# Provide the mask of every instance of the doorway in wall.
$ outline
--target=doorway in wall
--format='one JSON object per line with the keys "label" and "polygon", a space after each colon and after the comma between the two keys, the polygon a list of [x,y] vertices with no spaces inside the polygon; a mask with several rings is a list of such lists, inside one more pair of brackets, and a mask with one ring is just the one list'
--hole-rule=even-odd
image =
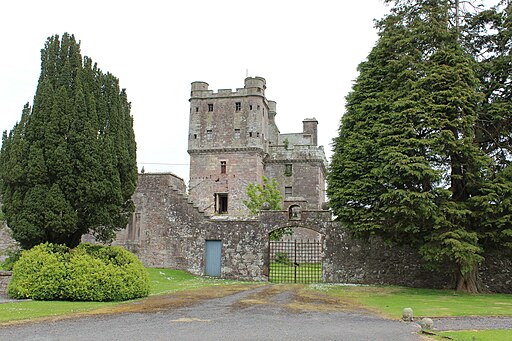
{"label": "doorway in wall", "polygon": [[221,276],[221,264],[222,246],[222,242],[219,240],[205,240],[205,275],[217,277]]}

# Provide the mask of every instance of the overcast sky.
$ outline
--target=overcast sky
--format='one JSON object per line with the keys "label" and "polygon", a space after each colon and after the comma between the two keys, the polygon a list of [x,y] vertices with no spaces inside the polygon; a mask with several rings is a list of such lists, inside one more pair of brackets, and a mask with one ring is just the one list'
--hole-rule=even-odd
{"label": "overcast sky", "polygon": [[252,1],[234,0],[155,1],[108,0],[98,1],[15,0],[3,1],[0,7],[0,31],[2,48],[0,55],[0,131],[10,130],[19,119],[25,102],[32,104],[40,71],[40,51],[48,36],[70,32],[81,42],[82,55],[91,57],[103,71],[109,71],[119,78],[121,87],[126,89],[132,107],[138,151],[139,170],[143,164],[146,171],[171,171],[188,181],[188,163],[187,144],[190,83],[194,81],[206,81],[212,90],[243,87],[245,75],[265,77],[267,83],[266,97],[277,102],[277,125],[282,133],[301,132],[303,118],[316,117],[319,122],[319,144],[324,145],[327,156],[331,155],[331,139],[335,137],[344,108],[344,99],[357,75],[356,66],[364,60],[377,39],[372,19],[383,17],[387,9],[381,0],[360,0],[356,1],[326,0],[309,1],[267,0]]}

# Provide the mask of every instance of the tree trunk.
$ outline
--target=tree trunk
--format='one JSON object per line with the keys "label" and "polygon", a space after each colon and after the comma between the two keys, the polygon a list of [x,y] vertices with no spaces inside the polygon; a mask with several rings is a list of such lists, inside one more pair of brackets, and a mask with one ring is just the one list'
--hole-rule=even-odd
{"label": "tree trunk", "polygon": [[471,293],[481,293],[484,291],[478,274],[478,268],[476,265],[471,271],[464,274],[459,270],[457,271],[456,280],[456,290]]}

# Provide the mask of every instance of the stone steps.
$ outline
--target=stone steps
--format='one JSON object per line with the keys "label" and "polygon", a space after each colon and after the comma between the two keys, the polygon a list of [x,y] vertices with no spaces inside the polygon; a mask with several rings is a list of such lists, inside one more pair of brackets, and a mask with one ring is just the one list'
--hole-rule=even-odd
{"label": "stone steps", "polygon": [[200,207],[191,200],[188,194],[183,192],[177,188],[172,185],[170,185],[171,190],[176,193],[178,197],[180,197],[182,201],[186,201],[187,204],[192,206],[193,208],[197,210],[197,212],[201,214],[205,217],[207,218],[210,216],[204,212],[206,211],[200,209]]}

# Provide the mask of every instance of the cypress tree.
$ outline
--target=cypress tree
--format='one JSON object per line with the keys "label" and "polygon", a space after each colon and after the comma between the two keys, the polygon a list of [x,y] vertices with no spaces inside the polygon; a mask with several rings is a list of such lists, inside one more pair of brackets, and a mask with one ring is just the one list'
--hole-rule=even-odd
{"label": "cypress tree", "polygon": [[119,89],[119,80],[109,73],[105,74],[88,57],[82,58],[79,44],[72,35],[64,34],[61,38],[56,35],[48,38],[41,52],[41,72],[32,108],[25,106],[21,119],[9,133],[4,132],[0,160],[0,187],[4,202],[4,212],[14,237],[26,249],[43,242],[66,244],[71,247],[78,245],[83,234],[92,233],[101,241],[110,242],[117,231],[125,227],[134,208],[131,198],[136,186],[136,148],[130,107],[125,90]]}

